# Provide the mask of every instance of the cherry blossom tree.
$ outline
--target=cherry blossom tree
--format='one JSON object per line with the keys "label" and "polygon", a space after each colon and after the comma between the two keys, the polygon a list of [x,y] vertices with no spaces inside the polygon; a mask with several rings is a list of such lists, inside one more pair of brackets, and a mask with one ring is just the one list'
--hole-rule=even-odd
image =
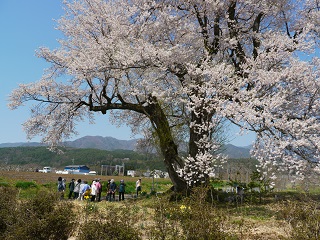
{"label": "cherry blossom tree", "polygon": [[[59,49],[40,48],[37,55],[52,64],[40,81],[28,84],[22,84],[11,93],[9,106],[14,109],[29,101],[36,103],[31,110],[31,118],[25,122],[24,128],[30,138],[39,135],[43,136],[43,141],[54,146],[76,133],[76,123],[87,117],[94,122],[94,113],[110,113],[115,122],[129,123],[135,133],[150,128],[163,156],[165,164],[176,191],[184,191],[190,186],[206,183],[215,161],[219,156],[214,155],[220,144],[215,135],[225,119],[240,127],[243,132],[254,131],[257,135],[253,153],[265,167],[271,164],[286,168],[291,165],[302,173],[308,164],[319,161],[320,102],[319,95],[320,60],[315,54],[319,45],[320,21],[320,8],[318,0],[129,0],[78,0],[65,2],[65,14],[57,23],[66,38],[59,40]],[[182,158],[178,150],[178,136],[188,138],[188,157]]]}

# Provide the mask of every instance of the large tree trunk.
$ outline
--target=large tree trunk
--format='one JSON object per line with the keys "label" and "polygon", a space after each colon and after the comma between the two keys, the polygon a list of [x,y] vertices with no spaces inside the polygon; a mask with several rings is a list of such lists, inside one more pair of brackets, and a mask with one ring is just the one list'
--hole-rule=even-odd
{"label": "large tree trunk", "polygon": [[166,116],[163,111],[161,107],[157,102],[156,99],[153,99],[153,104],[151,104],[145,108],[149,115],[149,118],[152,123],[160,142],[160,149],[162,154],[164,158],[164,162],[170,178],[172,182],[174,187],[174,191],[179,192],[187,192],[187,184],[185,180],[179,176],[176,170],[178,167],[183,168],[183,162],[178,153],[178,148],[174,141],[168,121]]}
{"label": "large tree trunk", "polygon": [[190,136],[189,137],[189,155],[192,157],[196,157],[197,154],[206,152],[211,150],[207,147],[203,146],[199,146],[198,142],[204,137],[202,136],[208,136],[210,140],[211,138],[212,132],[210,128],[209,127],[205,128],[202,128],[211,123],[213,114],[208,112],[199,110],[199,112],[202,112],[202,114],[191,112],[191,122],[194,123],[192,127],[190,127],[189,132]]}
{"label": "large tree trunk", "polygon": [[178,153],[178,148],[174,141],[169,123],[167,118],[157,100],[155,97],[150,96],[149,99],[151,103],[146,106],[142,106],[138,104],[131,104],[124,101],[120,95],[117,95],[122,103],[109,103],[103,106],[93,106],[92,103],[85,105],[89,105],[91,111],[100,111],[105,114],[107,110],[116,109],[131,110],[143,114],[149,118],[154,128],[159,139],[161,152],[164,158],[164,162],[170,178],[172,182],[174,187],[174,191],[179,192],[186,192],[188,186],[185,180],[179,176],[176,170],[178,167],[182,168],[184,164]]}
{"label": "large tree trunk", "polygon": [[[191,122],[193,123],[189,130],[189,156],[193,158],[197,161],[197,154],[202,154],[211,150],[208,147],[203,145],[199,145],[198,142],[205,136],[209,137],[209,139],[211,139],[211,135],[212,133],[210,129],[211,128],[203,128],[203,127],[211,122],[212,116],[213,114],[206,111],[202,109],[198,109],[198,114],[194,113],[196,112],[191,112]],[[200,185],[202,184],[207,185],[209,182],[209,175],[205,174],[203,174],[204,176],[201,180],[196,183],[196,185]],[[199,112],[203,112],[200,115]]]}

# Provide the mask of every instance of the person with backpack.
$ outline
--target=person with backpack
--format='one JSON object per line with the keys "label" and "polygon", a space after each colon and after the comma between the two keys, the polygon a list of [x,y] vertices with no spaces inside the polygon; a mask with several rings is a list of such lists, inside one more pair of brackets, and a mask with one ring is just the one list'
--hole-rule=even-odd
{"label": "person with backpack", "polygon": [[68,199],[72,199],[71,198],[74,192],[75,184],[75,179],[72,179],[70,183],[69,184],[69,190]]}
{"label": "person with backpack", "polygon": [[125,200],[124,199],[125,188],[126,184],[125,185],[124,180],[120,180],[119,191],[119,201],[123,200],[121,201]]}
{"label": "person with backpack", "polygon": [[65,185],[65,181],[62,180],[65,180],[61,178],[63,177],[58,177],[58,184],[57,189],[59,193],[60,191],[61,195],[61,199],[65,198],[64,197]]}

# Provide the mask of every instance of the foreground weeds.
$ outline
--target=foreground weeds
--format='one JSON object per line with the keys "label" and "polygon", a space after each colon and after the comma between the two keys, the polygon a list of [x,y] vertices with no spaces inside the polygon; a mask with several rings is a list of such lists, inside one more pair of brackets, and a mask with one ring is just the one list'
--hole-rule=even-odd
{"label": "foreground weeds", "polygon": [[300,202],[288,202],[284,204],[278,214],[278,218],[286,220],[290,225],[291,229],[290,228],[291,235],[290,239],[309,239],[315,240],[320,239],[320,213],[319,209],[320,206],[318,202],[306,198],[306,201]]}
{"label": "foreground weeds", "polygon": [[48,192],[40,191],[33,199],[27,200],[21,200],[17,199],[18,191],[12,188],[6,187],[1,187],[0,189],[2,193],[4,193],[0,199],[0,215],[1,223],[0,239],[12,240],[21,239],[44,239],[61,240],[68,239],[73,227],[74,221],[74,215],[72,211],[71,204],[67,203],[63,204],[58,200],[59,198],[57,194]]}
{"label": "foreground weeds", "polygon": [[190,198],[185,198],[178,202],[170,202],[165,198],[158,198],[155,208],[154,219],[154,224],[149,229],[149,239],[218,239],[232,239],[232,235],[223,231],[227,219],[225,214],[218,209],[213,207],[212,205],[206,201],[206,195],[207,189],[198,188]]}
{"label": "foreground weeds", "polygon": [[186,240],[228,240],[261,239],[320,239],[320,215],[318,202],[305,196],[260,204],[245,203],[241,205],[224,204],[208,200],[208,189],[201,188],[195,189],[191,197],[183,197],[178,200],[172,201],[172,196],[168,194],[140,197],[136,199],[128,199],[123,202],[107,202],[73,201],[61,200],[58,194],[42,189],[32,188],[34,198],[21,198],[20,189],[15,187],[3,185],[0,189],[2,193],[0,200],[0,239],[34,239],[39,240],[50,239],[54,240],[75,239],[83,240],[122,239],[129,239],[138,240],[142,239],[163,240],[179,239]]}
{"label": "foreground weeds", "polygon": [[[124,240],[128,239],[137,240],[141,239],[141,234],[139,230],[135,225],[137,220],[133,214],[133,212],[129,205],[114,206],[113,203],[106,202],[100,203],[84,202],[80,215],[80,227],[78,232],[77,239],[82,240],[94,240],[111,239]],[[93,208],[96,211],[92,211]],[[96,206],[99,205],[99,208]]]}

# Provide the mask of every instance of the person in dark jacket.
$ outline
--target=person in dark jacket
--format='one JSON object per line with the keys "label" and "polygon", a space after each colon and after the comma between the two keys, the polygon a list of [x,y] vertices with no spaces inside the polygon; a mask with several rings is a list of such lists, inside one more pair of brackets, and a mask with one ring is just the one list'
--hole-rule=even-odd
{"label": "person in dark jacket", "polygon": [[72,179],[70,183],[69,184],[69,190],[68,199],[71,199],[73,194],[74,194],[75,183],[75,179]]}
{"label": "person in dark jacket", "polygon": [[60,192],[64,191],[62,179],[62,177],[58,177],[58,184],[57,188],[58,192]]}
{"label": "person in dark jacket", "polygon": [[121,201],[125,200],[124,199],[125,188],[126,184],[125,185],[124,180],[120,180],[119,191],[119,201],[123,200]]}
{"label": "person in dark jacket", "polygon": [[109,199],[109,195],[110,195],[109,191],[111,182],[111,180],[110,178],[107,182],[106,187],[107,193],[106,197],[106,201],[110,200]]}
{"label": "person in dark jacket", "polygon": [[108,193],[109,197],[109,199],[107,200],[111,201],[115,201],[115,194],[117,186],[114,180],[115,179],[111,179]]}

